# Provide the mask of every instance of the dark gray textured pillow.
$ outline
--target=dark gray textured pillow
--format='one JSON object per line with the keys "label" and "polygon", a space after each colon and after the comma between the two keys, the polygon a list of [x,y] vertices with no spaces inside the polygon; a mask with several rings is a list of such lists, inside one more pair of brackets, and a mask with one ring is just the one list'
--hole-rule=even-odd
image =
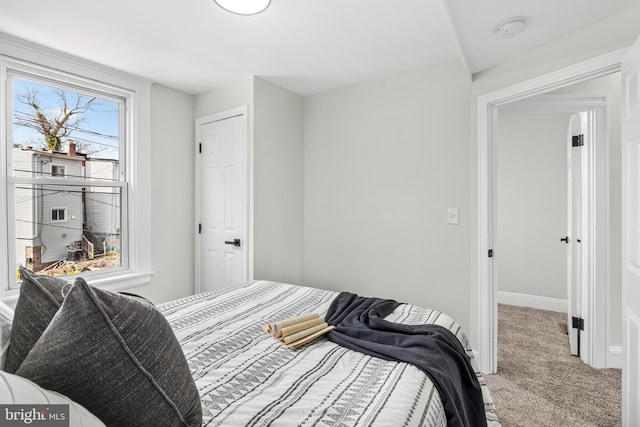
{"label": "dark gray textured pillow", "polygon": [[40,386],[63,394],[84,406],[109,426],[201,426],[202,416],[199,395],[183,353],[166,319],[152,304],[142,299],[98,289],[90,286],[81,278],[77,278],[58,312],[15,374],[29,379]]}
{"label": "dark gray textured pillow", "polygon": [[9,347],[11,331],[14,315],[14,310],[7,306],[4,302],[0,301],[0,370],[5,370],[6,355]]}
{"label": "dark gray textured pillow", "polygon": [[19,297],[15,309],[10,345],[7,351],[5,370],[10,373],[15,373],[24,359],[47,327],[64,300],[64,293],[70,290],[69,282],[53,277],[36,275],[28,269],[20,267],[20,276],[22,281]]}

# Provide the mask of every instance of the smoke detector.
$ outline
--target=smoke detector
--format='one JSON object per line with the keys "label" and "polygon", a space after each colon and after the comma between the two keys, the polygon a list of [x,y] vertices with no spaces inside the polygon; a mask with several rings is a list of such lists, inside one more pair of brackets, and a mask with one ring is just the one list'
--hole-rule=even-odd
{"label": "smoke detector", "polygon": [[499,23],[495,28],[498,37],[503,38],[511,38],[516,36],[520,34],[524,31],[526,24],[525,19],[520,16],[507,19]]}

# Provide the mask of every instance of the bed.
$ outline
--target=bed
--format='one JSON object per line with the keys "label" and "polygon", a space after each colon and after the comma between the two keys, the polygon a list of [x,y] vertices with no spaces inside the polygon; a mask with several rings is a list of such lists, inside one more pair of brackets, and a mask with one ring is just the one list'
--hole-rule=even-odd
{"label": "bed", "polygon": [[[373,357],[334,343],[331,335],[325,335],[291,350],[261,328],[266,323],[314,312],[324,316],[344,294],[325,290],[268,281],[254,281],[212,292],[201,293],[157,306],[136,295],[110,292],[91,286],[79,276],[72,286],[62,279],[36,275],[21,268],[22,286],[12,323],[11,343],[1,342],[6,364],[0,372],[0,403],[26,404],[20,412],[36,412],[61,403],[72,426],[286,426],[446,426],[451,406],[450,399],[443,400],[432,378],[412,364]],[[477,366],[467,338],[457,323],[444,313],[401,303],[385,317],[394,324],[419,325],[430,324],[446,333],[461,353],[475,387],[477,412],[486,416],[488,427],[500,426],[489,391]],[[4,317],[1,339],[7,338],[6,325],[13,313]]]}
{"label": "bed", "polygon": [[[168,320],[185,354],[202,402],[203,424],[209,426],[430,426],[446,426],[442,403],[432,382],[422,371],[408,364],[378,359],[344,348],[322,337],[296,350],[289,349],[264,332],[261,327],[263,323],[311,312],[326,313],[337,292],[265,281],[254,281],[249,283],[217,291],[204,293],[160,305],[160,310]],[[462,343],[476,371],[482,390],[488,426],[500,426],[489,391],[477,366],[467,338],[457,323],[446,314],[403,303],[386,318],[391,321],[408,324],[434,323],[449,329]]]}

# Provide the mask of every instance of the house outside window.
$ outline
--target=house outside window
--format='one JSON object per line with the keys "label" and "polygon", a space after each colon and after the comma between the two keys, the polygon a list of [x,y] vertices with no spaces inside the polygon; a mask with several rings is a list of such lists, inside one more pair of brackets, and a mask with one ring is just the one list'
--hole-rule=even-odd
{"label": "house outside window", "polygon": [[[57,275],[82,272],[88,282],[105,288],[120,289],[145,284],[150,280],[149,188],[150,184],[149,151],[149,83],[64,54],[52,54],[30,44],[26,50],[12,39],[9,43],[0,36],[1,119],[0,126],[0,267],[2,282],[0,298],[16,297],[20,282],[16,274],[18,266],[25,266],[40,274]],[[48,131],[55,128],[62,130],[56,134]],[[30,61],[18,59],[23,53]]]}
{"label": "house outside window", "polygon": [[64,177],[66,172],[66,167],[63,165],[53,165],[52,163],[51,168],[51,176],[54,177]]}
{"label": "house outside window", "polygon": [[67,219],[66,212],[66,208],[52,208],[51,211],[51,222],[66,222],[66,217]]}

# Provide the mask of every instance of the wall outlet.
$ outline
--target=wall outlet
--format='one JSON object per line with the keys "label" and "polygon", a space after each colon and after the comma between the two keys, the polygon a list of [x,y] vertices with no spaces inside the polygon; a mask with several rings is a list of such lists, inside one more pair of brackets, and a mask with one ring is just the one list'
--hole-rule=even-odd
{"label": "wall outlet", "polygon": [[448,208],[447,220],[448,224],[452,224],[456,225],[459,224],[459,208]]}

